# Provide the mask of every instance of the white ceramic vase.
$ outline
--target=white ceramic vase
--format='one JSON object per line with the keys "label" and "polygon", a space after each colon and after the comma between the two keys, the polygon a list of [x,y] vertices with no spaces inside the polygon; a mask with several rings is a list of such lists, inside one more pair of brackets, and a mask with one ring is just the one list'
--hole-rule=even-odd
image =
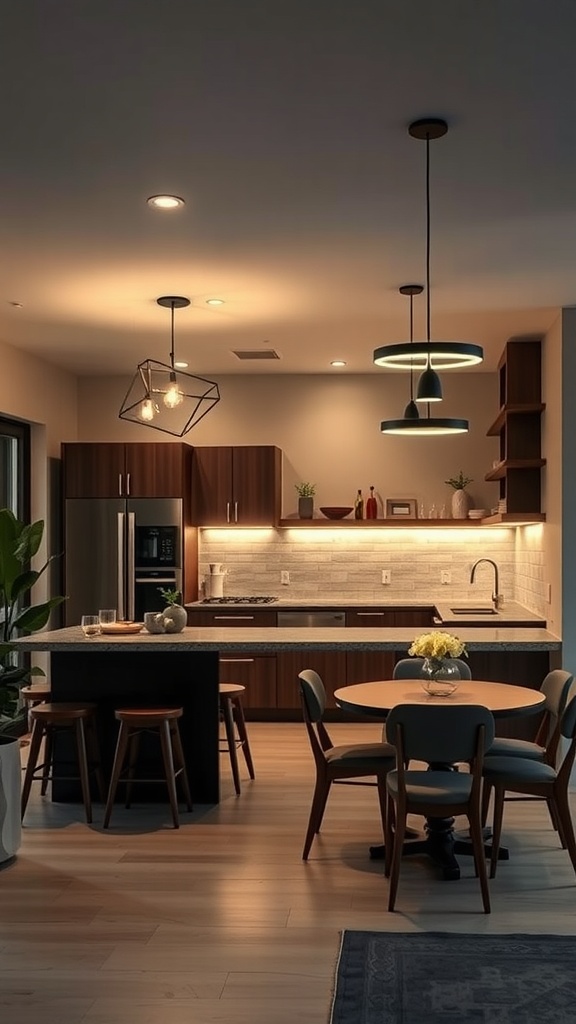
{"label": "white ceramic vase", "polygon": [[166,633],[178,633],[182,631],[187,624],[187,611],[183,606],[176,604],[171,604],[162,612],[162,617],[164,624],[164,629]]}
{"label": "white ceramic vase", "polygon": [[14,858],[21,844],[20,801],[21,785],[21,768],[19,739],[0,737],[0,866]]}
{"label": "white ceramic vase", "polygon": [[463,488],[460,488],[453,491],[451,506],[452,516],[453,519],[466,519],[471,505],[471,498],[467,491]]}

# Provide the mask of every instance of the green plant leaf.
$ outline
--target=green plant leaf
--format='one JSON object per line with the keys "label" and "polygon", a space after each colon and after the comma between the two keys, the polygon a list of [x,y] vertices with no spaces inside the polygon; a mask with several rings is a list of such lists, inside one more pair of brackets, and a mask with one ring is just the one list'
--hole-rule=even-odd
{"label": "green plant leaf", "polygon": [[23,610],[14,621],[13,628],[19,631],[32,631],[40,629],[47,623],[51,610],[66,599],[63,597],[55,597],[40,605],[32,606]]}

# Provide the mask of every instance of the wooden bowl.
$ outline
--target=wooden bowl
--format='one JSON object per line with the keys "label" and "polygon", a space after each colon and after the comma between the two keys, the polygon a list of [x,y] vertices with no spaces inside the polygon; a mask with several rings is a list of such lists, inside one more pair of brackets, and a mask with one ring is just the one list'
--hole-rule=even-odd
{"label": "wooden bowl", "polygon": [[336,507],[320,507],[320,511],[327,519],[336,520],[343,519],[353,511],[353,507]]}

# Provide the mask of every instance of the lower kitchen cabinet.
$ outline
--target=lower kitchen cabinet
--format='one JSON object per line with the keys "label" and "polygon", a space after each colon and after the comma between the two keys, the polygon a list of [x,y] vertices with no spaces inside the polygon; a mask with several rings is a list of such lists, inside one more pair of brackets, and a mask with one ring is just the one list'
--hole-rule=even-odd
{"label": "lower kitchen cabinet", "polygon": [[409,608],[398,607],[394,608],[389,607],[383,608],[366,607],[364,608],[350,609],[346,610],[346,627],[377,628],[393,627],[420,628],[432,627],[434,611],[433,607]]}
{"label": "lower kitchen cabinet", "polygon": [[334,690],[346,684],[346,652],[299,651],[295,652],[282,651],[277,654],[277,666],[278,680],[277,693],[279,709],[297,709],[301,708],[298,674],[305,669],[314,669],[320,676],[324,684],[327,695],[327,707],[332,709],[336,707],[333,697]]}
{"label": "lower kitchen cabinet", "polygon": [[240,611],[230,610],[230,606],[219,605],[221,606],[213,606],[209,609],[188,609],[188,616],[187,625],[193,627],[242,627],[246,628],[257,627],[275,627],[277,621],[276,612],[251,611],[247,608]]}
{"label": "lower kitchen cabinet", "polygon": [[277,705],[277,659],[275,655],[267,656],[240,653],[238,654],[222,655],[219,660],[219,674],[220,682],[240,684],[246,687],[246,691],[242,698],[243,709],[248,712],[252,709],[275,709]]}
{"label": "lower kitchen cabinet", "polygon": [[399,657],[398,653],[393,651],[373,652],[347,652],[346,657],[346,685],[351,685],[356,683],[387,679],[392,679],[394,666]]}

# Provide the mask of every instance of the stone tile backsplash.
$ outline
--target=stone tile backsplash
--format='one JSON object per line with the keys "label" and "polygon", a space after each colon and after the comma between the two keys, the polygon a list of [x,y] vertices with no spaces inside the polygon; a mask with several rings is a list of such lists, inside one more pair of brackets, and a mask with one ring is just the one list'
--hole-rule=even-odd
{"label": "stone tile backsplash", "polygon": [[[225,593],[251,595],[268,594],[292,600],[312,598],[397,601],[471,600],[477,602],[489,601],[493,590],[494,575],[490,565],[478,567],[475,585],[469,583],[471,567],[478,558],[491,557],[499,567],[500,591],[507,600],[515,600],[538,614],[545,614],[545,587],[541,527],[516,530],[509,529],[423,530],[329,530],[281,529],[244,530],[204,529],[200,531],[200,584],[208,574],[210,562],[222,562],[226,570]],[[289,586],[281,585],[280,571],[288,571],[290,579]],[[391,584],[383,585],[381,579],[384,568],[390,571]],[[450,584],[441,584],[442,571],[450,573]]]}

